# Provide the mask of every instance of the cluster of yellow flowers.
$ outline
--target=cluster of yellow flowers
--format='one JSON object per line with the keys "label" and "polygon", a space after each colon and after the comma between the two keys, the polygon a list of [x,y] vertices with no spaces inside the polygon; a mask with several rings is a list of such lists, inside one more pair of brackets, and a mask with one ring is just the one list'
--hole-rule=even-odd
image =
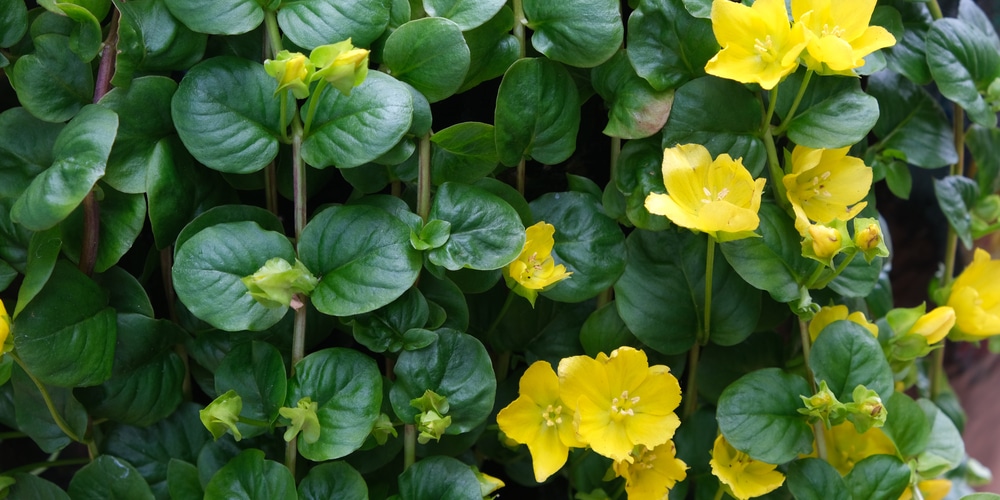
{"label": "cluster of yellow flowers", "polygon": [[341,42],[320,46],[313,49],[308,57],[298,52],[280,51],[274,60],[267,60],[264,64],[265,71],[279,82],[275,94],[288,89],[297,99],[309,97],[309,84],[315,81],[323,80],[346,95],[350,95],[352,89],[367,78],[369,51],[365,49],[355,48],[350,38]]}
{"label": "cluster of yellow flowers", "polygon": [[713,30],[722,50],[706,64],[706,73],[744,83],[756,83],[765,89],[772,89],[786,76],[795,71],[801,62],[810,70],[822,74],[854,75],[854,69],[864,65],[864,57],[875,51],[895,44],[895,39],[885,28],[868,25],[877,0],[791,0],[792,20],[790,23],[785,0],[756,0],[751,7],[726,0],[713,0],[711,14]]}
{"label": "cluster of yellow flowers", "polygon": [[665,365],[649,365],[645,352],[629,347],[622,347],[607,355],[601,352],[597,357],[575,356],[561,359],[556,373],[548,362],[540,361],[533,363],[521,378],[519,397],[498,413],[497,422],[502,432],[511,440],[527,445],[532,457],[536,481],[542,482],[565,465],[570,448],[590,447],[594,451],[613,460],[615,475],[625,478],[629,498],[662,498],[677,481],[686,478],[686,463],[676,458],[672,437],[681,423],[675,412],[681,400],[681,390],[677,380]]}

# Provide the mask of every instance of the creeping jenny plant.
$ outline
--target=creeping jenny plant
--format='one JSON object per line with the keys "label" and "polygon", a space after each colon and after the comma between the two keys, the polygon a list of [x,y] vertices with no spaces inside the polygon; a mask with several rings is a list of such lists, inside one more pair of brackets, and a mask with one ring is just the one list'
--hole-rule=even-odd
{"label": "creeping jenny plant", "polygon": [[[79,2],[0,0],[0,69],[5,77],[0,116],[0,498],[364,498],[412,500],[511,498],[647,499],[680,498],[958,498],[988,479],[961,443],[964,417],[943,370],[944,353],[958,342],[1000,342],[1000,270],[985,237],[1000,228],[997,111],[1000,107],[1000,38],[973,1],[779,0],[297,0],[91,0]],[[879,213],[890,197],[931,199],[928,176],[948,231],[941,265],[926,297],[894,296],[892,282],[908,261],[894,258],[893,238],[912,240]]]}

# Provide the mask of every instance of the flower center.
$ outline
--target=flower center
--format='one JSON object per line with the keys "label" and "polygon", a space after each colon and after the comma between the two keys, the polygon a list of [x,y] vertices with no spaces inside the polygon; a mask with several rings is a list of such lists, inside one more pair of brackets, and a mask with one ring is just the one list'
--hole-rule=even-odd
{"label": "flower center", "polygon": [[825,198],[828,198],[832,196],[830,192],[826,188],[825,184],[831,175],[830,171],[826,171],[818,176],[812,177],[811,181],[812,191],[815,196],[821,196]]}
{"label": "flower center", "polygon": [[822,28],[821,32],[821,36],[832,36],[840,38],[845,34],[845,30],[839,27],[839,25],[835,25],[832,27],[825,23]]}
{"label": "flower center", "polygon": [[626,390],[622,392],[620,397],[612,399],[611,412],[612,418],[619,420],[627,416],[633,416],[634,414],[633,405],[637,404],[640,400],[639,396],[630,397],[628,391]]}
{"label": "flower center", "polygon": [[542,413],[542,418],[545,422],[546,426],[553,427],[563,423],[561,415],[562,410],[562,406],[558,405],[554,407],[550,404]]}
{"label": "flower center", "polygon": [[702,202],[706,204],[713,202],[711,201],[719,201],[724,200],[729,193],[729,188],[724,188],[717,193],[714,194],[714,200],[713,199],[713,192],[706,187],[703,187],[703,194],[706,196],[700,200]]}
{"label": "flower center", "polygon": [[773,42],[769,34],[763,40],[755,38],[754,41],[754,48],[763,62],[773,62],[775,58],[773,54]]}

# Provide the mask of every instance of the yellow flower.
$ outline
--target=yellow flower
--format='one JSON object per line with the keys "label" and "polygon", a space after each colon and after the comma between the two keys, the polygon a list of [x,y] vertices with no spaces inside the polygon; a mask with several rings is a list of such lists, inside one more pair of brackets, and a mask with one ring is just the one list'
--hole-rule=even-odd
{"label": "yellow flower", "polygon": [[864,57],[877,50],[894,45],[897,41],[886,29],[879,26],[869,26],[870,19],[876,4],[876,0],[792,0],[791,5],[793,18],[796,26],[803,26],[807,48],[801,55],[808,68],[824,74],[854,75],[853,69],[865,65]]}
{"label": "yellow flower", "polygon": [[810,321],[808,328],[811,340],[815,341],[817,337],[824,328],[835,321],[844,320],[851,321],[864,327],[871,332],[873,336],[878,337],[878,329],[877,325],[870,323],[862,312],[858,311],[849,313],[847,306],[843,305],[823,306]]}
{"label": "yellow flower", "polygon": [[369,50],[355,48],[350,38],[341,42],[316,47],[310,54],[310,59],[317,69],[316,73],[312,75],[312,80],[324,79],[332,86],[345,95],[350,95],[353,88],[361,84],[367,76],[368,70]]}
{"label": "yellow flower", "polygon": [[665,499],[670,491],[676,483],[685,479],[687,466],[685,462],[676,458],[676,448],[671,440],[651,450],[645,447],[638,447],[638,452],[632,452],[635,458],[633,462],[624,461],[614,462],[612,466],[616,476],[625,478],[625,487],[629,500],[642,500],[646,499],[657,500]]}
{"label": "yellow flower", "polygon": [[558,368],[563,400],[574,408],[577,437],[596,452],[613,460],[633,462],[634,458],[631,454],[635,446],[640,445],[653,449],[671,439],[680,422],[674,411],[681,401],[680,384],[665,365],[649,366],[645,352],[627,346],[614,350],[609,357],[601,352],[595,359],[584,356],[575,356],[562,359]]}
{"label": "yellow flower", "polygon": [[714,0],[712,4],[711,17],[714,35],[722,48],[706,65],[705,69],[708,74],[745,83],[756,83],[769,90],[775,87],[780,80],[798,67],[798,58],[805,45],[801,27],[797,29],[799,36],[793,36],[784,0],[758,0],[750,7],[727,0]]}
{"label": "yellow flower", "polygon": [[545,361],[536,361],[526,370],[519,383],[519,397],[498,413],[497,422],[502,432],[509,438],[519,443],[526,444],[532,457],[535,480],[541,483],[562,467],[567,459],[569,448],[587,446],[577,440],[573,423],[573,409],[564,403],[560,396],[559,379],[549,363]]}
{"label": "yellow flower", "polygon": [[828,226],[834,220],[846,221],[856,216],[868,203],[861,201],[868,194],[873,177],[871,168],[867,167],[861,159],[845,155],[849,148],[831,149],[814,149],[802,146],[796,146],[791,155],[792,172],[783,177],[788,199],[796,215],[796,229],[803,233],[811,220]]}
{"label": "yellow flower", "polygon": [[975,340],[979,340],[1000,333],[1000,261],[992,260],[989,253],[981,248],[976,248],[973,261],[955,280],[946,305],[953,308],[957,319],[956,326],[961,333]]}
{"label": "yellow flower", "polygon": [[[952,485],[951,481],[946,479],[920,480],[917,485],[922,495],[923,500],[941,500],[948,495],[951,489]],[[898,500],[911,500],[913,497],[912,487],[908,486]]]}
{"label": "yellow flower", "polygon": [[761,179],[754,180],[740,159],[733,160],[728,154],[721,154],[713,161],[706,147],[696,144],[687,144],[665,149],[662,170],[667,194],[650,193],[645,200],[645,207],[650,213],[665,216],[679,226],[704,232],[717,239],[729,240],[752,236],[759,223],[758,213],[765,180]]}
{"label": "yellow flower", "polygon": [[278,87],[275,91],[275,95],[284,90],[290,90],[295,97],[301,100],[309,95],[309,82],[314,70],[314,65],[306,56],[300,53],[292,53],[286,50],[282,50],[276,56],[276,60],[265,60],[264,65],[266,73],[278,80]]}
{"label": "yellow flower", "polygon": [[742,500],[764,495],[776,489],[782,485],[785,479],[784,475],[776,470],[776,465],[769,464],[752,459],[747,454],[737,450],[720,434],[715,441],[710,462],[712,472],[731,492],[733,497]]}
{"label": "yellow flower", "polygon": [[895,446],[886,434],[879,428],[873,427],[862,433],[858,433],[853,423],[846,421],[828,429],[824,428],[825,440],[827,448],[827,461],[842,475],[847,475],[853,468],[856,463],[872,455],[881,454],[895,455],[897,451]]}
{"label": "yellow flower", "polygon": [[554,244],[555,227],[542,221],[526,229],[526,242],[519,256],[512,262],[505,267],[503,272],[507,285],[516,293],[528,299],[533,305],[539,291],[567,278],[571,275],[562,264],[556,265],[551,255]]}
{"label": "yellow flower", "polygon": [[956,323],[956,315],[955,310],[951,307],[945,306],[941,306],[921,316],[914,324],[910,330],[910,333],[917,334],[926,337],[928,346],[944,339],[952,328]]}
{"label": "yellow flower", "polygon": [[844,240],[841,234],[837,229],[820,224],[810,224],[807,229],[808,237],[811,241],[811,248],[815,256],[822,260],[830,260],[844,248]]}
{"label": "yellow flower", "polygon": [[1,299],[0,302],[0,357],[5,352],[4,347],[10,333],[11,320]]}

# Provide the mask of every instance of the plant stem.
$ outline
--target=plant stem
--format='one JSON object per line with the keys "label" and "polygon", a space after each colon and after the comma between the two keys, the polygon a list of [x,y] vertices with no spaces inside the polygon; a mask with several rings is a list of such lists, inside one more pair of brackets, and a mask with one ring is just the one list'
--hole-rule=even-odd
{"label": "plant stem", "polygon": [[775,131],[775,134],[780,134],[784,132],[791,121],[792,121],[799,106],[813,74],[813,70],[807,70],[796,95],[785,117],[785,118]]}
{"label": "plant stem", "polygon": [[768,170],[772,188],[775,194],[775,199],[779,206],[787,212],[791,207],[787,199],[786,189],[783,182],[784,172],[780,165],[779,160],[770,125],[765,125],[762,138],[764,143],[767,155]]}
{"label": "plant stem", "polygon": [[815,393],[817,388],[812,370],[809,364],[811,345],[811,339],[808,330],[808,325],[806,321],[800,317],[798,319],[799,324],[800,336],[802,346],[803,358],[805,368],[808,382],[813,393]]}
{"label": "plant stem", "polygon": [[722,483],[720,482],[716,492],[714,496],[714,500],[721,500],[724,494],[724,488]]}
{"label": "plant stem", "polygon": [[711,327],[710,323],[711,319],[713,279],[715,250],[715,239],[709,236],[706,254],[704,312],[702,328],[697,337],[697,344],[704,345],[708,343],[710,336]]}
{"label": "plant stem", "polygon": [[431,205],[431,183],[432,185],[430,157],[431,152],[430,141],[430,130],[425,135],[421,137],[418,147],[418,158],[419,162],[418,175],[417,212],[426,224],[429,218],[429,214]]}
{"label": "plant stem", "polygon": [[485,333],[484,338],[488,340],[489,338],[494,332],[509,309],[513,301],[515,294],[511,291],[509,289],[504,302],[499,312],[489,326]]}
{"label": "plant stem", "polygon": [[321,96],[327,85],[327,81],[324,79],[320,79],[311,94],[304,124],[304,134],[308,134],[311,128],[311,125]]}
{"label": "plant stem", "polygon": [[296,476],[297,448],[297,442],[298,436],[286,443],[285,458],[285,463],[286,467],[290,472],[293,478]]}
{"label": "plant stem", "polygon": [[525,192],[526,178],[526,160],[522,157],[516,168],[516,188],[519,193],[523,197]]}
{"label": "plant stem", "polygon": [[79,437],[69,426],[57,409],[44,384],[35,377],[19,357],[13,352],[6,353],[16,362],[34,384],[39,391],[54,422],[67,437],[76,442],[84,443],[84,440]]}
{"label": "plant stem", "polygon": [[270,427],[270,423],[266,421],[259,420],[241,416],[238,417],[238,422],[241,423],[258,427],[266,427],[264,428]]}
{"label": "plant stem", "polygon": [[276,163],[272,160],[264,169],[265,190],[266,208],[269,212],[275,215],[278,215],[278,200]]}
{"label": "plant stem", "polygon": [[513,34],[518,42],[519,54],[519,58],[526,58],[526,36],[525,31],[526,19],[524,16],[522,0],[513,0],[513,9],[514,19]]}
{"label": "plant stem", "polygon": [[[164,288],[165,299],[167,303],[169,320],[174,323],[178,322],[176,306],[176,298],[172,283],[172,245],[160,251],[161,278],[163,282]],[[184,367],[184,374],[182,382],[182,393],[185,401],[192,401],[192,382],[191,378],[189,357],[185,347],[182,343],[174,344],[174,350],[181,359]]]}
{"label": "plant stem", "polygon": [[89,463],[91,459],[83,458],[74,458],[72,459],[64,459],[41,462],[37,462],[20,466],[3,471],[4,475],[11,475],[20,472],[39,474],[50,468],[55,467],[65,466],[84,465]]}
{"label": "plant stem", "polygon": [[406,424],[404,427],[403,449],[404,453],[404,471],[415,463],[416,431],[415,425],[411,424]]}
{"label": "plant stem", "polygon": [[687,383],[684,394],[685,402],[682,419],[686,419],[693,415],[697,408],[697,371],[700,354],[700,344],[695,342],[689,352],[689,357],[687,371]]}
{"label": "plant stem", "polygon": [[291,375],[295,374],[295,365],[304,358],[307,309],[305,302],[308,299],[300,296],[299,299],[303,304],[295,310],[293,333],[291,359]]}
{"label": "plant stem", "polygon": [[24,438],[28,437],[26,433],[15,431],[9,432],[0,432],[0,441],[15,439]]}
{"label": "plant stem", "polygon": [[303,130],[302,125],[296,114],[293,118],[292,123],[292,163],[293,185],[294,219],[295,241],[298,242],[302,231],[306,224],[307,214],[307,200],[305,166],[301,156],[301,152],[303,137]]}
{"label": "plant stem", "polygon": [[931,15],[934,20],[940,19],[943,17],[943,13],[937,0],[930,0],[927,4]]}
{"label": "plant stem", "polygon": [[265,21],[268,45],[270,45],[272,57],[277,57],[277,53],[283,50],[281,36],[274,11],[265,11]]}

